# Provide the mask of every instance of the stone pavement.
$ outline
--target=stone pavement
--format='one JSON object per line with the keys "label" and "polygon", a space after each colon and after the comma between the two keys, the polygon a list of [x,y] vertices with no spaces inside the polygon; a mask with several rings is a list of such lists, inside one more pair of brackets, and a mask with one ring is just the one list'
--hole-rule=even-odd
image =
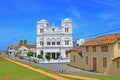
{"label": "stone pavement", "polygon": [[109,75],[108,75],[97,73],[86,71],[78,69],[75,68],[70,66],[65,63],[56,63],[50,64],[52,63],[48,64],[42,64],[44,63],[40,64],[36,64],[36,65],[49,69],[53,71],[60,72],[64,72],[62,73],[66,72],[64,73],[77,74],[83,74],[96,75],[100,75],[111,76]]}

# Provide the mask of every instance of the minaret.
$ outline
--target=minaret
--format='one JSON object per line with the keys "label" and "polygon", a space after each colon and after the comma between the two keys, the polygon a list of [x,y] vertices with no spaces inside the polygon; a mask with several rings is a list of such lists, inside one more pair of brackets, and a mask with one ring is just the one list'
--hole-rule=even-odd
{"label": "minaret", "polygon": [[42,19],[43,20],[37,21],[37,34],[43,33],[44,31],[44,29],[48,28],[48,22],[46,20]]}
{"label": "minaret", "polygon": [[44,32],[48,27],[48,22],[46,20],[42,19],[43,20],[37,21],[37,55],[41,53],[42,50],[38,48],[40,48],[43,47],[44,43]]}
{"label": "minaret", "polygon": [[62,27],[64,32],[67,33],[72,33],[72,20],[68,18],[64,18],[66,19],[62,20]]}

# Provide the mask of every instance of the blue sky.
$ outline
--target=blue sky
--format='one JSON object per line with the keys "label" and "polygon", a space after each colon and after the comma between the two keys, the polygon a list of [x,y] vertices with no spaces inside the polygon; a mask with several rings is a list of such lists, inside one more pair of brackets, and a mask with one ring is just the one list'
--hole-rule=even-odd
{"label": "blue sky", "polygon": [[[18,40],[25,39],[27,39],[32,45],[32,43],[36,43],[36,21],[42,19],[46,19],[49,23],[50,27],[52,24],[52,22],[54,22],[56,26],[61,26],[61,20],[67,17],[70,18],[72,18],[73,24],[73,35],[74,39],[77,39],[83,37],[87,38],[87,36],[93,35],[104,32],[109,31],[116,29],[120,29],[120,0],[0,0],[0,49],[6,49],[8,45],[15,43],[18,43]],[[113,31],[116,32],[120,32],[120,30],[116,30],[118,31]]]}

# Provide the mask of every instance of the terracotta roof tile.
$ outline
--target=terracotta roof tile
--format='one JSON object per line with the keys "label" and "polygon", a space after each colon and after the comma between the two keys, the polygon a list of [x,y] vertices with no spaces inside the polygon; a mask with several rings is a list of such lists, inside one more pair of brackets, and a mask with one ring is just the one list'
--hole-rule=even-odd
{"label": "terracotta roof tile", "polygon": [[22,45],[18,47],[24,46],[28,48],[36,48],[36,45],[30,44],[26,44],[28,45]]}
{"label": "terracotta roof tile", "polygon": [[71,49],[72,51],[76,51],[80,53],[81,51],[82,53],[82,48],[79,46],[76,47]]}
{"label": "terracotta roof tile", "polygon": [[80,46],[78,46],[71,49],[72,50],[78,50]]}
{"label": "terracotta roof tile", "polygon": [[0,50],[0,53],[6,53],[6,50]]}
{"label": "terracotta roof tile", "polygon": [[91,45],[99,45],[110,44],[114,43],[117,39],[120,39],[120,33],[115,33],[117,34],[111,34],[103,36],[98,37],[90,40],[86,42],[82,45],[80,46]]}
{"label": "terracotta roof tile", "polygon": [[15,44],[10,45],[8,48],[11,48],[18,49],[18,46]]}

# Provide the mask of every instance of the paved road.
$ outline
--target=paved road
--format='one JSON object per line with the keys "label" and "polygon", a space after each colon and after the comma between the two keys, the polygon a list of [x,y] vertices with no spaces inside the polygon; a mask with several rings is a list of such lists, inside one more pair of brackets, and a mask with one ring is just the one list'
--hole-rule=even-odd
{"label": "paved road", "polygon": [[[79,69],[77,69],[67,65],[66,63],[37,63],[31,62],[31,64],[37,65],[48,69],[54,71],[59,72],[63,72],[75,74],[86,74],[93,75],[93,74],[97,75],[101,75],[110,76],[110,75],[103,74],[91,72],[86,71]],[[29,61],[22,59],[18,59],[18,58],[16,59],[24,62],[28,61],[27,62]]]}
{"label": "paved road", "polygon": [[91,74],[102,75],[106,75],[104,74],[103,74],[91,72],[86,71],[78,69],[72,67],[67,65],[68,64],[62,63],[57,64],[59,63],[57,63],[53,64],[55,63],[51,64],[45,64],[41,63],[43,64],[36,64],[36,65],[47,68],[48,69],[58,72],[60,71],[61,73],[63,71],[64,72],[76,74]]}

